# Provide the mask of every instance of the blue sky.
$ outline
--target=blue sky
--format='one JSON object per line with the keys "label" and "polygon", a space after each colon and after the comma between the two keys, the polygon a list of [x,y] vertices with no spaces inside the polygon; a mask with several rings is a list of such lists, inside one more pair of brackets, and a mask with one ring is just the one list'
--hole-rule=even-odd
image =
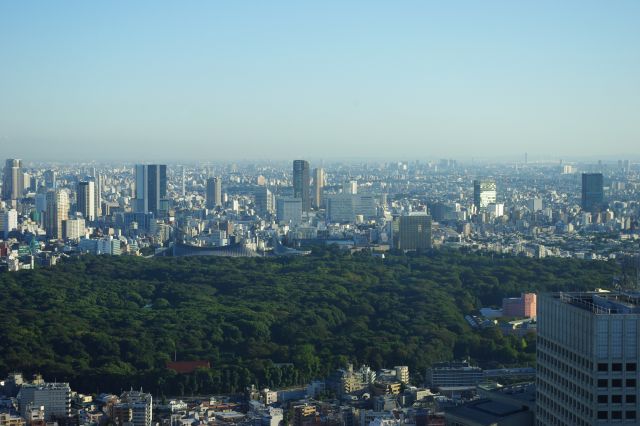
{"label": "blue sky", "polygon": [[280,158],[463,158],[510,157],[548,158],[640,156],[640,1],[183,1],[36,2],[0,0],[0,146],[5,156],[37,160],[91,159],[206,160]]}

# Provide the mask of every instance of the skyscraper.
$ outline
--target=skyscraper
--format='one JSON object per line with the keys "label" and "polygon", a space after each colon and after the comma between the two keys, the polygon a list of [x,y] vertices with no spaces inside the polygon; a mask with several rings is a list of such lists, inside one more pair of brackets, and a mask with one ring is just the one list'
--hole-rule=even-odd
{"label": "skyscraper", "polygon": [[136,190],[135,211],[142,213],[153,213],[156,218],[166,215],[168,211],[167,186],[166,165],[136,165]]}
{"label": "skyscraper", "polygon": [[310,173],[309,163],[305,160],[294,160],[293,165],[293,176],[294,198],[300,198],[302,201],[302,212],[309,212],[310,208]]}
{"label": "skyscraper", "polygon": [[63,221],[68,219],[69,207],[69,198],[67,192],[64,190],[59,189],[57,190],[49,190],[46,195],[45,226],[47,237],[55,239],[63,239]]}
{"label": "skyscraper", "polygon": [[95,220],[96,216],[96,208],[95,203],[96,199],[95,194],[95,185],[94,181],[80,181],[77,186],[77,211],[82,214],[85,219],[89,221]]}
{"label": "skyscraper", "polygon": [[640,334],[640,295],[636,293],[608,292],[587,292],[583,293],[562,293],[539,295],[537,309],[537,370],[536,397],[537,411],[536,420],[538,425],[593,425],[638,424],[638,412],[640,399],[638,338]]}
{"label": "skyscraper", "polygon": [[474,204],[477,210],[484,208],[486,208],[489,204],[496,203],[497,193],[495,180],[474,180]]}
{"label": "skyscraper", "polygon": [[22,160],[18,159],[7,159],[5,165],[3,177],[2,199],[6,201],[14,201],[20,199],[22,195],[23,185]]}
{"label": "skyscraper", "polygon": [[255,203],[258,214],[265,216],[266,214],[273,213],[274,209],[274,197],[271,191],[266,187],[261,187],[256,190],[255,195]]}
{"label": "skyscraper", "polygon": [[98,172],[97,172],[95,167],[91,169],[91,179],[94,183],[94,194],[95,202],[94,200],[95,208],[95,218],[102,216],[102,186],[103,182],[102,179],[102,175]]}
{"label": "skyscraper", "polygon": [[280,223],[295,225],[299,225],[302,221],[302,199],[291,197],[278,197],[276,202],[277,206],[277,218]]}
{"label": "skyscraper", "polygon": [[398,217],[397,235],[394,236],[395,243],[397,248],[403,250],[419,250],[430,249],[432,246],[432,223],[431,216],[425,213],[416,212],[408,215]]}
{"label": "skyscraper", "polygon": [[206,192],[206,205],[207,209],[213,209],[217,207],[222,205],[222,194],[221,177],[213,177],[207,179]]}
{"label": "skyscraper", "polygon": [[56,189],[57,185],[57,174],[55,170],[46,170],[43,175],[44,175],[44,179],[45,187],[48,189]]}
{"label": "skyscraper", "polygon": [[324,168],[315,168],[313,172],[314,189],[314,193],[313,204],[314,208],[319,209],[322,205],[322,197],[325,177],[324,176]]}
{"label": "skyscraper", "polygon": [[582,173],[582,206],[583,210],[588,211],[600,210],[603,206],[604,199],[603,182],[603,175],[600,173]]}

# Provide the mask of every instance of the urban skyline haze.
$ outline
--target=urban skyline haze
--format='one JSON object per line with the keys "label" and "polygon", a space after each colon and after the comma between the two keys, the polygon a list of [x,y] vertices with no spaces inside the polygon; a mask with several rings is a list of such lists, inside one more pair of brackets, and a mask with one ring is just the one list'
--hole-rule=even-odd
{"label": "urban skyline haze", "polygon": [[529,160],[573,157],[597,159],[637,158],[640,60],[639,2],[599,2],[427,2],[337,1],[321,2],[122,2],[94,3],[65,1],[52,3],[1,2],[0,11],[0,146],[13,157],[46,161],[138,158],[148,161],[211,159],[352,158],[521,158],[528,151]]}

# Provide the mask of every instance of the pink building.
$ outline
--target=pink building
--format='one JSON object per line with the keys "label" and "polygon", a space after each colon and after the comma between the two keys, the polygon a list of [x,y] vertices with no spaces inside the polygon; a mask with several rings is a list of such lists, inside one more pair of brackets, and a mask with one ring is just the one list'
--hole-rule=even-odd
{"label": "pink building", "polygon": [[530,318],[536,316],[536,303],[537,298],[535,293],[523,293],[519,298],[504,298],[502,307],[503,309],[502,315],[506,317],[521,317]]}

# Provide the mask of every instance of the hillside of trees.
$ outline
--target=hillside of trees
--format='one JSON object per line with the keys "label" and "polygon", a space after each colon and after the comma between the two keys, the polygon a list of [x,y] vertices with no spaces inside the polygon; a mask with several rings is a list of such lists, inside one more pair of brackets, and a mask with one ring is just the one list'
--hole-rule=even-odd
{"label": "hillside of trees", "polygon": [[[462,316],[486,305],[499,305],[503,297],[516,296],[525,291],[583,290],[609,286],[619,269],[615,262],[595,262],[549,258],[540,260],[509,257],[503,258],[443,251],[419,255],[392,254],[383,259],[362,253],[352,255],[326,248],[301,258],[235,258],[201,257],[186,258],[83,257],[70,259],[53,268],[0,274],[0,375],[19,370],[27,374],[41,372],[48,380],[69,381],[75,389],[86,392],[116,392],[133,385],[163,395],[237,392],[252,383],[262,386],[278,387],[298,384],[322,376],[347,362],[368,363],[374,368],[407,364],[415,378],[419,379],[432,362],[468,357],[486,367],[532,364],[535,359],[535,337],[506,337],[497,329],[473,331]],[[182,376],[164,368],[175,356],[179,360],[208,360],[213,368]]]}

